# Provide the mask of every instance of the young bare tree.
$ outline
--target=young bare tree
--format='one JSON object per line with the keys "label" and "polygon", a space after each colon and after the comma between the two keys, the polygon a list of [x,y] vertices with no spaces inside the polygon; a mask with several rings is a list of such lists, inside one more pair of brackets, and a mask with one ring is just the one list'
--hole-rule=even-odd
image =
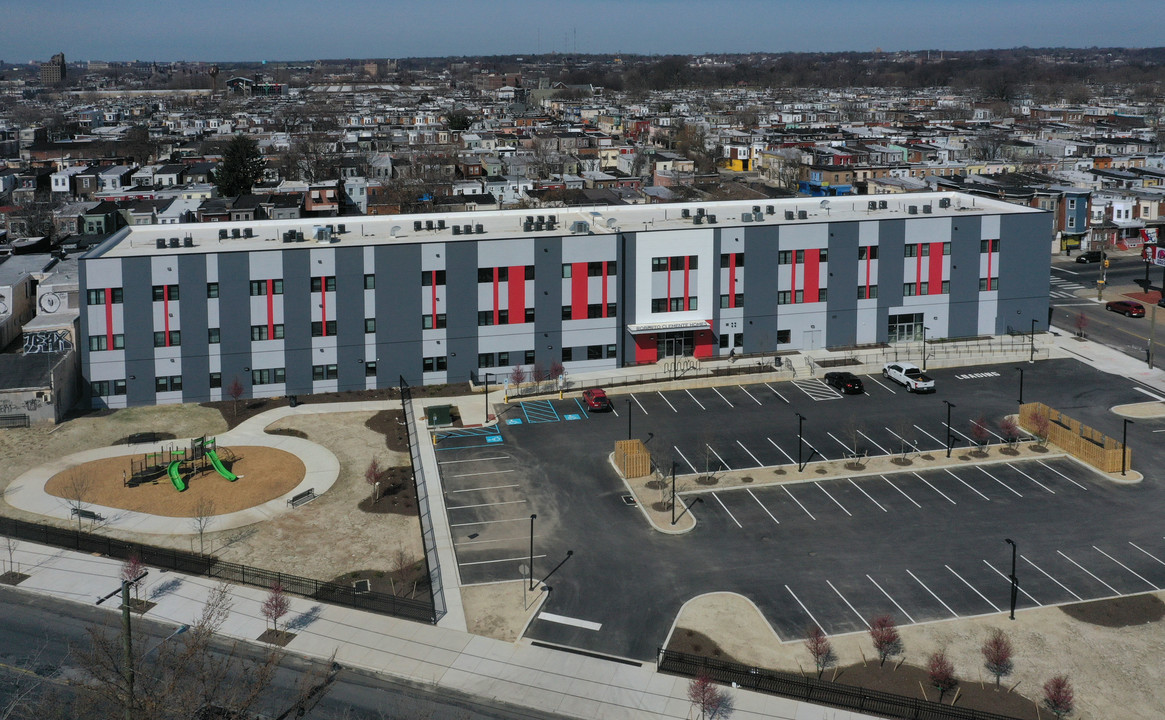
{"label": "young bare tree", "polygon": [[548,371],[540,362],[536,362],[531,372],[531,379],[535,385],[535,392],[539,394],[542,390],[542,385],[548,378]]}
{"label": "young bare tree", "polygon": [[990,432],[988,428],[986,419],[981,416],[972,421],[970,433],[973,441],[978,447],[980,452],[985,451],[990,439]]}
{"label": "young bare tree", "polygon": [[237,421],[238,411],[238,405],[239,401],[245,393],[245,389],[239,377],[235,376],[227,389],[227,394],[232,400],[233,419]]}
{"label": "young bare tree", "polygon": [[836,658],[830,640],[820,628],[814,625],[807,630],[805,641],[806,647],[814,660],[817,671],[817,676],[820,680],[825,669],[836,662]]}
{"label": "young bare tree", "polygon": [[514,395],[521,395],[521,385],[527,381],[527,373],[524,367],[520,365],[515,365],[511,371],[509,379],[513,386]]}
{"label": "young bare tree", "polygon": [[1008,415],[1001,420],[999,426],[1002,434],[1009,448],[1014,450],[1018,444],[1020,439],[1021,433],[1018,423],[1013,416]]}
{"label": "young bare tree", "polygon": [[694,708],[698,711],[700,720],[713,720],[717,718],[726,718],[731,714],[732,706],[729,696],[706,675],[702,674],[692,679],[688,686],[688,698]]}
{"label": "young bare tree", "polygon": [[884,665],[886,659],[892,656],[899,655],[903,652],[903,645],[895,622],[891,616],[883,615],[873,619],[870,625],[869,633],[880,661],[880,665]]}
{"label": "young bare tree", "polygon": [[1074,710],[1074,691],[1067,677],[1060,675],[1048,680],[1043,687],[1044,695],[1044,706],[1058,718],[1063,718]]}
{"label": "young bare tree", "polygon": [[373,503],[378,502],[379,487],[384,471],[379,464],[378,460],[374,456],[365,471],[364,477],[366,482],[372,489],[372,499]]}
{"label": "young bare tree", "polygon": [[1033,430],[1040,447],[1046,447],[1049,440],[1050,430],[1050,420],[1047,414],[1043,412],[1036,412],[1032,417]]}
{"label": "young bare tree", "polygon": [[926,670],[931,684],[939,690],[939,702],[941,703],[945,693],[953,689],[959,684],[954,672],[953,665],[942,650],[931,654],[928,658]]}
{"label": "young bare tree", "polygon": [[200,545],[200,554],[205,554],[204,538],[204,534],[207,530],[215,521],[216,510],[215,503],[210,498],[202,498],[197,501],[194,510],[194,515],[191,521],[194,528],[198,534]]}
{"label": "young bare tree", "polygon": [[8,558],[8,563],[5,571],[15,573],[20,571],[14,561],[14,554],[19,545],[18,541],[11,537],[5,535],[4,540],[4,544]]}
{"label": "young bare tree", "polygon": [[280,583],[275,581],[271,587],[267,597],[261,606],[261,613],[267,621],[271,622],[273,630],[278,633],[278,622],[286,615],[290,608],[290,601]]}
{"label": "young bare tree", "polygon": [[77,517],[77,528],[80,532],[82,528],[82,512],[87,509],[92,492],[93,480],[89,472],[82,467],[77,467],[70,470],[62,490],[73,515]]}
{"label": "young bare tree", "polygon": [[1001,682],[1001,678],[1011,674],[1013,670],[1013,648],[1008,637],[1001,629],[995,628],[984,643],[981,650],[985,660],[985,668],[996,678],[997,688]]}
{"label": "young bare tree", "polygon": [[123,563],[121,571],[121,579],[126,582],[130,583],[133,588],[135,601],[139,599],[139,588],[136,579],[147,570],[139,555],[135,552],[128,557]]}

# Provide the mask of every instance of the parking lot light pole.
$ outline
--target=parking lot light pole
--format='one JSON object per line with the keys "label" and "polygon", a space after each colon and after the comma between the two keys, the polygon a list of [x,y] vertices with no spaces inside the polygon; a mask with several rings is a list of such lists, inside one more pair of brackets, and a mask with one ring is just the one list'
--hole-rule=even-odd
{"label": "parking lot light pole", "polygon": [[1129,424],[1135,424],[1134,421],[1125,418],[1123,422],[1122,443],[1122,467],[1121,472],[1122,476],[1126,475],[1127,465],[1127,429]]}
{"label": "parking lot light pole", "polygon": [[676,466],[676,462],[672,460],[671,475],[671,525],[675,526],[676,520],[675,512],[676,498],[675,476]]}
{"label": "parking lot light pole", "polygon": [[955,406],[948,400],[942,401],[946,404],[947,412],[946,431],[947,429],[946,457],[950,459],[952,448],[952,433],[950,421],[951,421],[951,408]]}
{"label": "parking lot light pole", "polygon": [[1020,367],[1013,368],[1019,372],[1019,397],[1018,401],[1021,406],[1023,403],[1024,371],[1024,369]]}
{"label": "parking lot light pole", "polygon": [[529,569],[530,590],[534,590],[534,567],[533,563],[534,555],[534,523],[536,518],[536,514],[530,514],[530,534]]}
{"label": "parking lot light pole", "polygon": [[1009,538],[1004,541],[1012,547],[1012,566],[1010,578],[1011,585],[1010,606],[1010,619],[1015,621],[1015,609],[1017,600],[1018,584],[1018,580],[1016,574],[1016,563],[1017,547],[1015,542]]}
{"label": "parking lot light pole", "polygon": [[798,420],[798,468],[799,472],[803,471],[804,467],[802,463],[803,427],[804,418],[800,413],[796,413]]}
{"label": "parking lot light pole", "polygon": [[1032,318],[1031,323],[1030,343],[1030,347],[1029,364],[1034,363],[1034,355],[1035,351],[1034,346],[1034,335],[1036,327],[1037,318]]}
{"label": "parking lot light pole", "polygon": [[631,413],[631,405],[632,401],[631,398],[627,398],[628,431],[627,438],[629,442],[632,438]]}
{"label": "parking lot light pole", "polygon": [[925,373],[927,366],[926,332],[929,328],[923,324],[922,329],[922,366],[921,370]]}
{"label": "parking lot light pole", "polygon": [[485,423],[489,423],[489,402],[488,398],[489,394],[489,386],[491,373],[484,373],[483,376],[484,380],[485,400]]}

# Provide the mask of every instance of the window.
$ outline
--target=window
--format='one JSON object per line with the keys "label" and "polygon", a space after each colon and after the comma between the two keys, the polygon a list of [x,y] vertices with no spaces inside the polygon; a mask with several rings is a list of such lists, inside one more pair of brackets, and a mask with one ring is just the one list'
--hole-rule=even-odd
{"label": "window", "polygon": [[804,264],[804,256],[805,250],[795,250],[795,263],[800,264]]}
{"label": "window", "polygon": [[820,288],[818,292],[818,302],[826,302],[827,300],[828,292],[827,288]]}
{"label": "window", "polygon": [[524,311],[524,323],[533,323],[535,320],[535,312],[534,308],[526,308]]}
{"label": "window", "polygon": [[792,263],[792,252],[787,250],[783,251],[778,251],[778,265],[788,265]]}
{"label": "window", "polygon": [[377,364],[375,361],[365,362],[365,377],[376,377],[377,373]]}
{"label": "window", "polygon": [[252,385],[261,385],[282,383],[285,382],[285,368],[274,368],[270,369],[260,369],[252,370]]}
{"label": "window", "polygon": [[916,257],[918,253],[919,246],[915,244],[908,244],[904,246],[904,256],[908,258]]}
{"label": "window", "polygon": [[731,268],[733,255],[735,258],[735,266],[739,268],[744,266],[744,252],[731,254],[727,253],[720,255],[720,268]]}
{"label": "window", "polygon": [[599,261],[594,261],[592,262],[588,262],[587,267],[587,271],[588,277],[600,277],[603,273],[603,262]]}
{"label": "window", "polygon": [[[336,335],[336,321],[332,320],[327,322],[317,321],[313,321],[311,324],[312,337],[328,337]],[[281,329],[278,336],[282,338]],[[277,329],[283,326],[276,326]]]}
{"label": "window", "polygon": [[859,246],[858,255],[858,260],[876,260],[878,257],[878,246]]}
{"label": "window", "polygon": [[182,391],[182,376],[159,376],[155,378],[155,388],[156,392]]}
{"label": "window", "polygon": [[364,332],[367,334],[372,334],[376,332],[376,322],[375,318],[366,318],[364,322]]}
{"label": "window", "polygon": [[949,256],[951,251],[951,242],[943,242],[942,254],[945,256]]}
{"label": "window", "polygon": [[254,280],[250,281],[250,296],[267,296],[267,285],[269,281],[272,285],[272,295],[283,295],[283,279],[275,279],[273,280]]}
{"label": "window", "polygon": [[794,293],[794,303],[804,303],[804,290],[796,290]]}
{"label": "window", "polygon": [[154,343],[154,347],[180,346],[180,331],[175,330],[170,332],[167,338],[167,333],[163,331],[153,332]]}
{"label": "window", "polygon": [[478,355],[478,368],[490,368],[494,367],[495,358],[493,353],[482,353]]}
{"label": "window", "polygon": [[501,368],[508,367],[509,365],[509,352],[498,352],[497,355],[497,366]]}
{"label": "window", "polygon": [[929,294],[929,286],[928,282],[919,282],[919,295],[925,295]]}
{"label": "window", "polygon": [[207,298],[219,298],[219,283],[215,282],[207,283]]}
{"label": "window", "polygon": [[446,270],[436,270],[434,271],[423,271],[421,281],[422,286],[442,285],[446,284]]}
{"label": "window", "polygon": [[615,317],[617,313],[617,303],[607,303],[607,316],[611,318]]}
{"label": "window", "polygon": [[791,300],[791,295],[790,291],[777,291],[777,304],[782,305],[789,304]]}
{"label": "window", "polygon": [[329,277],[311,277],[311,292],[317,292],[326,291],[331,292],[336,290],[336,278],[333,276]]}
{"label": "window", "polygon": [[423,372],[434,372],[445,371],[447,368],[447,359],[444,355],[437,357],[433,357],[423,358]]}
{"label": "window", "polygon": [[617,347],[616,344],[607,344],[606,347],[606,359],[612,359],[616,358]]}
{"label": "window", "polygon": [[603,345],[589,345],[587,348],[587,360],[598,360],[603,358]]}
{"label": "window", "polygon": [[325,365],[316,365],[312,367],[312,371],[313,381],[330,380],[338,379],[338,366],[335,364],[327,364]]}
{"label": "window", "polygon": [[251,335],[252,341],[275,340],[284,338],[284,324],[276,324],[271,326],[265,325],[257,325],[251,326]]}
{"label": "window", "polygon": [[940,292],[943,294],[949,294],[950,290],[950,281],[948,280],[941,281]]}
{"label": "window", "polygon": [[[720,296],[720,308],[728,308],[731,306],[730,297],[727,293]],[[734,306],[737,308],[743,307],[744,301],[744,297],[743,293],[736,293]]]}
{"label": "window", "polygon": [[524,280],[535,280],[535,270],[534,266],[530,265],[531,266],[525,266],[524,273]]}
{"label": "window", "polygon": [[587,318],[590,319],[601,318],[603,308],[602,304],[588,304],[587,309]]}
{"label": "window", "polygon": [[491,268],[478,268],[478,283],[490,283],[494,282],[495,274],[496,270],[497,282],[508,281],[508,267]]}
{"label": "window", "polygon": [[1067,202],[1067,209],[1072,210],[1076,210],[1076,199],[1070,198]]}
{"label": "window", "polygon": [[733,348],[743,348],[743,333],[733,334]]}
{"label": "window", "polygon": [[1072,229],[1076,227],[1076,220],[1075,216],[1069,216],[1067,219],[1067,225],[1066,223],[1067,228]]}
{"label": "window", "polygon": [[667,312],[667,300],[660,298],[658,299],[652,299],[651,310],[654,313]]}
{"label": "window", "polygon": [[669,269],[668,264],[669,258],[663,257],[654,257],[651,262],[651,268],[652,272],[666,271]]}
{"label": "window", "polygon": [[110,381],[93,381],[91,385],[93,396],[105,397],[113,395],[126,395],[126,379],[117,379]]}
{"label": "window", "polygon": [[819,261],[824,263],[828,261],[828,249],[819,249]]}
{"label": "window", "polygon": [[[871,285],[867,286],[858,286],[857,299],[876,299],[878,295],[877,291],[878,287],[877,285]],[[866,294],[868,289],[868,295]]]}
{"label": "window", "polygon": [[[426,314],[422,316],[422,329],[442,329],[446,327],[446,314],[443,313],[439,314]],[[479,325],[480,323],[480,319],[481,313],[479,313]]]}
{"label": "window", "polygon": [[572,277],[572,264],[568,263],[562,263],[562,273],[561,278],[568,279]]}
{"label": "window", "polygon": [[90,336],[89,341],[89,347],[90,351],[104,351],[112,349],[117,350],[124,349],[124,334],[116,334],[112,336],[113,344],[112,348],[108,346],[108,335],[100,335]]}
{"label": "window", "polygon": [[524,364],[531,365],[535,363],[535,350],[525,350],[524,353]]}
{"label": "window", "polygon": [[208,344],[217,344],[221,343],[221,332],[220,328],[208,328]]}
{"label": "window", "polygon": [[777,344],[787,344],[791,342],[791,330],[786,329],[781,331],[780,328],[777,332]]}
{"label": "window", "polygon": [[915,294],[916,287],[915,283],[906,283],[903,287],[903,296],[905,297],[914,296]]}
{"label": "window", "polygon": [[376,279],[374,274],[364,274],[364,290],[371,290],[375,289],[375,281]]}
{"label": "window", "polygon": [[[87,305],[102,305],[106,303],[106,297],[107,291],[102,289],[87,290]],[[111,304],[119,304],[123,303],[123,288],[112,288],[108,290]]]}
{"label": "window", "polygon": [[209,374],[209,388],[222,388],[222,383],[221,372],[213,372]]}
{"label": "window", "polygon": [[561,320],[569,320],[573,319],[573,310],[572,306],[568,305],[564,305],[562,308],[562,313]]}
{"label": "window", "polygon": [[981,240],[980,253],[999,252],[999,239],[994,239],[990,240]]}
{"label": "window", "polygon": [[719,337],[719,347],[722,349],[728,349],[730,341],[730,333],[721,333]]}
{"label": "window", "polygon": [[607,272],[608,276],[617,274],[617,261],[607,261]]}
{"label": "window", "polygon": [[152,287],[153,301],[162,301],[166,300],[175,301],[179,299],[179,292],[178,285],[157,285]]}
{"label": "window", "polygon": [[992,279],[990,278],[981,278],[979,281],[979,291],[990,291],[994,289]]}

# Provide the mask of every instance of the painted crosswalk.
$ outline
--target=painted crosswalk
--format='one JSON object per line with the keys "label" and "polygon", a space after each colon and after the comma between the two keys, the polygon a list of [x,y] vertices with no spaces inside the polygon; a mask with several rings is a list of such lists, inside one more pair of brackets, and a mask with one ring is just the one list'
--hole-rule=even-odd
{"label": "painted crosswalk", "polygon": [[1050,277],[1050,296],[1059,299],[1074,299],[1078,297],[1077,292],[1090,289],[1088,287],[1077,282],[1054,276]]}

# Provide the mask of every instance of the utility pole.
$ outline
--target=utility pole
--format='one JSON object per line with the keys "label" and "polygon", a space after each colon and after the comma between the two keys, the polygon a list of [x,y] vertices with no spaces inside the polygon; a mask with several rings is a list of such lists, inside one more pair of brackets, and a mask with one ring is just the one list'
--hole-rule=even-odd
{"label": "utility pole", "polygon": [[126,697],[124,711],[126,720],[133,720],[134,710],[136,703],[134,694],[135,674],[132,644],[131,611],[129,589],[131,585],[137,583],[148,575],[148,571],[131,580],[122,580],[120,590],[116,590],[97,600],[97,605],[120,593],[122,602],[122,638],[123,660],[123,676],[126,686]]}

